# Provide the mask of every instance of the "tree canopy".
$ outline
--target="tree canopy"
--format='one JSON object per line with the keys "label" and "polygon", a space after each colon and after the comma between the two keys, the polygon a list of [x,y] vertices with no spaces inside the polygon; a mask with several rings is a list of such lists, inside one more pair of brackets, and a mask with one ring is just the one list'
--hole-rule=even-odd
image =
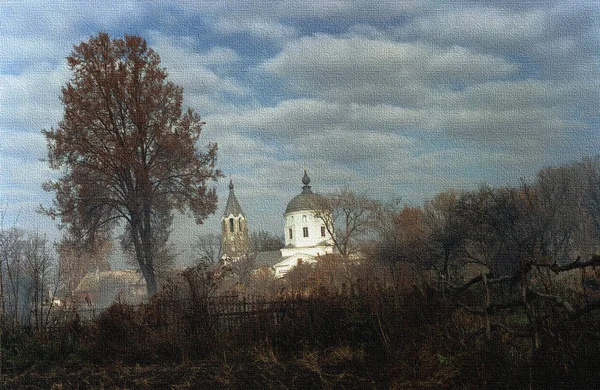
{"label": "tree canopy", "polygon": [[50,166],[64,174],[58,180],[45,183],[44,188],[57,194],[52,208],[45,211],[53,217],[61,217],[62,225],[69,228],[70,234],[80,240],[90,241],[99,236],[107,236],[119,222],[125,221],[125,231],[133,248],[150,295],[156,292],[156,283],[154,275],[155,236],[165,232],[164,220],[170,222],[173,210],[190,213],[199,224],[216,209],[217,199],[216,190],[207,185],[208,181],[217,179],[222,174],[215,168],[217,145],[210,142],[204,151],[197,150],[197,145],[204,123],[192,109],[182,110],[182,88],[167,80],[167,73],[160,65],[160,58],[141,37],[133,36],[112,39],[104,32],[77,46],[66,60],[73,75],[62,91],[62,99],[65,109],[63,119],[56,128],[44,132],[47,139]]}

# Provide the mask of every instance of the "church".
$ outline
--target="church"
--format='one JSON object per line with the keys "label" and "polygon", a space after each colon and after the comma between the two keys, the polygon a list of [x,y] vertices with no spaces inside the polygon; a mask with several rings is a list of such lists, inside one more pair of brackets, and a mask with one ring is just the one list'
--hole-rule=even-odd
{"label": "church", "polygon": [[[333,253],[334,246],[332,237],[325,224],[323,216],[331,212],[327,208],[325,198],[312,191],[311,181],[306,171],[304,171],[302,191],[289,201],[283,215],[283,231],[285,246],[278,251],[260,252],[255,255],[254,262],[257,267],[269,267],[273,272],[275,278],[281,278],[294,267],[303,263],[308,264],[315,263],[320,256]],[[223,254],[221,260],[224,265],[247,258],[249,254],[247,219],[235,195],[233,183],[230,179],[228,200],[221,221]]]}

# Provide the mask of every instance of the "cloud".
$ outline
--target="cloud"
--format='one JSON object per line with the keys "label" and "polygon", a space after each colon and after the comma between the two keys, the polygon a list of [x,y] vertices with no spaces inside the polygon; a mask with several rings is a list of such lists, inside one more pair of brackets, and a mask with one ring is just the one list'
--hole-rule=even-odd
{"label": "cloud", "polygon": [[152,48],[161,55],[171,59],[171,64],[189,57],[189,61],[206,67],[221,67],[242,62],[242,57],[232,48],[220,46],[213,46],[209,48],[197,49],[196,38],[192,36],[179,36],[171,35],[157,31],[151,31],[145,34]]}
{"label": "cloud", "polygon": [[[110,0],[99,2],[90,0],[84,1],[53,1],[50,6],[46,0],[31,0],[25,4],[14,2],[0,2],[0,13],[3,17],[3,22],[0,26],[0,32],[9,34],[13,37],[22,36],[45,38],[53,37],[56,42],[75,44],[96,34],[100,30],[111,32],[129,30],[140,25],[152,11],[153,7],[148,7],[145,2],[133,1],[120,1]],[[61,39],[68,36],[68,40]]]}
{"label": "cloud", "polygon": [[225,2],[216,1],[199,3],[192,0],[185,0],[180,2],[182,8],[189,12],[194,11],[199,13],[215,15],[225,18],[235,19],[240,17],[256,19],[265,19],[273,21],[285,21],[289,23],[311,21],[315,23],[354,23],[358,20],[367,21],[372,23],[392,21],[396,18],[414,14],[433,5],[437,2],[425,0],[401,1],[381,1],[375,2],[368,0],[313,0],[309,2],[302,2],[291,0],[284,1],[246,0],[237,0]]}
{"label": "cloud", "polygon": [[185,102],[204,114],[226,109],[231,109],[231,105],[227,103],[229,97],[242,98],[250,93],[249,88],[241,83],[236,77],[238,65],[242,60],[239,54],[231,48],[216,46],[201,52],[195,48],[193,37],[178,37],[170,36],[154,31],[149,34],[149,39],[151,46],[161,57],[161,65],[166,68],[170,80],[184,88]]}
{"label": "cloud", "polygon": [[520,11],[498,8],[470,7],[446,8],[413,19],[405,26],[398,28],[404,37],[411,36],[419,36],[428,40],[448,44],[475,44],[479,46],[486,46],[499,45],[504,49],[512,49],[523,50],[523,43],[535,41],[545,36],[547,29],[547,25],[551,22],[549,13],[542,9]]}
{"label": "cloud", "polygon": [[597,6],[590,8],[583,6],[563,7],[560,2],[543,7],[508,8],[504,6],[490,7],[479,6],[444,8],[417,16],[405,25],[396,28],[396,37],[405,40],[417,39],[443,45],[460,45],[472,48],[476,51],[522,59],[537,77],[552,78],[571,78],[580,76],[584,69],[600,50],[600,43],[596,21],[600,15],[600,10]]}
{"label": "cloud", "polygon": [[57,65],[53,66],[43,63],[37,63],[29,66],[17,75],[4,73],[0,73],[0,106],[2,110],[0,114],[0,127],[14,127],[21,129],[31,130],[35,129],[39,130],[43,127],[48,127],[56,123],[61,116],[62,106],[60,99],[60,87],[65,84],[68,79],[68,73],[65,65]]}
{"label": "cloud", "polygon": [[325,96],[330,99],[383,103],[395,102],[407,105],[418,105],[428,95],[433,95],[432,88],[455,85],[462,87],[491,79],[503,79],[518,73],[518,65],[496,56],[477,53],[463,47],[437,47],[431,44],[399,42],[353,37],[342,38],[325,35],[318,35],[298,39],[286,45],[280,54],[262,65],[262,70],[275,74],[300,91]]}
{"label": "cloud", "polygon": [[[557,80],[537,79],[530,76],[524,65],[505,56],[484,53],[457,45],[438,46],[424,42],[399,42],[386,38],[371,39],[360,36],[335,37],[327,35],[317,35],[298,39],[287,44],[280,54],[260,66],[263,71],[277,75],[292,89],[319,97],[323,103],[315,103],[323,110],[313,109],[315,115],[302,115],[326,126],[334,126],[348,119],[354,122],[341,124],[344,131],[351,133],[354,125],[385,129],[400,134],[418,129],[423,136],[438,137],[446,136],[492,150],[498,147],[520,153],[527,149],[556,149],[566,142],[572,129],[586,128],[596,115],[595,108],[600,102],[598,78],[594,76],[586,81],[563,79]],[[297,123],[296,117],[287,111],[303,112],[287,102],[278,106],[282,124],[288,116],[294,120],[285,123]],[[536,37],[526,26],[528,20],[544,19],[538,11],[516,24],[526,34]],[[275,118],[271,108],[257,118]],[[324,114],[329,122],[321,120],[319,112]],[[499,22],[497,27],[507,25]]]}
{"label": "cloud", "polygon": [[214,47],[210,49],[210,50],[203,54],[204,58],[203,62],[209,66],[215,66],[219,67],[225,64],[239,63],[242,59],[240,55],[234,50],[230,48],[224,47]]}
{"label": "cloud", "polygon": [[[127,33],[143,35],[160,55],[171,80],[184,87],[186,104],[196,109],[207,123],[199,143],[219,142],[218,167],[234,179],[237,194],[255,229],[266,228],[278,233],[285,204],[300,191],[302,168],[308,167],[316,191],[327,193],[345,186],[381,199],[399,196],[415,204],[448,188],[474,188],[483,181],[496,185],[517,185],[519,177],[529,177],[541,166],[569,161],[600,149],[597,108],[600,104],[598,4],[588,3],[492,1],[312,1],[308,2],[239,0],[228,2],[181,1],[171,4],[156,2],[57,2],[50,8],[44,2],[0,4],[0,134],[0,199],[11,199],[11,212],[51,201],[51,196],[40,192],[39,184],[53,174],[38,159],[45,155],[45,143],[38,130],[56,124],[61,117],[60,88],[69,79],[65,59],[74,45],[103,30],[116,37]],[[192,229],[185,219],[173,229],[175,240],[218,229],[219,215],[207,219],[206,225]],[[222,208],[227,194],[227,179],[217,183]],[[28,214],[25,221],[39,221]]]}
{"label": "cloud", "polygon": [[70,45],[58,41],[40,37],[20,37],[15,39],[2,39],[0,47],[0,71],[12,74],[19,74],[22,70],[32,66],[40,67],[44,65],[57,65],[56,53],[66,53],[70,50]]}
{"label": "cloud", "polygon": [[266,40],[276,44],[281,44],[290,39],[299,35],[295,28],[280,23],[252,17],[237,17],[233,18],[229,17],[217,19],[213,27],[217,33],[226,34],[246,34],[252,37]]}
{"label": "cloud", "polygon": [[245,88],[230,77],[222,77],[209,69],[209,65],[226,65],[236,60],[236,54],[231,50],[216,48],[206,53],[200,53],[182,47],[165,44],[164,40],[159,40],[154,45],[154,49],[160,54],[162,64],[168,71],[170,79],[181,85],[189,91],[213,94],[219,94],[224,92],[238,94],[244,92]]}

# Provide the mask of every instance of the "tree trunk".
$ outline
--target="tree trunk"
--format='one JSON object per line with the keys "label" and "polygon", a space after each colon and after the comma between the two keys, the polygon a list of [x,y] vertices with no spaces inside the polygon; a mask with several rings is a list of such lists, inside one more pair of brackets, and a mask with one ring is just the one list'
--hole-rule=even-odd
{"label": "tree trunk", "polygon": [[141,270],[146,280],[147,286],[148,297],[153,296],[157,291],[154,266],[154,252],[155,244],[153,240],[151,217],[151,209],[148,201],[146,201],[144,205],[143,216],[143,222],[141,226],[141,237],[145,268]]}
{"label": "tree trunk", "polygon": [[156,294],[157,290],[157,286],[154,271],[152,268],[146,265],[141,265],[140,268],[146,282],[146,284],[147,294],[149,298]]}
{"label": "tree trunk", "polygon": [[146,287],[148,298],[152,297],[157,292],[157,288],[153,265],[152,264],[152,243],[139,218],[139,214],[134,212],[130,213],[131,219],[130,225],[131,231],[131,237],[134,247],[135,254],[141,271],[146,283]]}

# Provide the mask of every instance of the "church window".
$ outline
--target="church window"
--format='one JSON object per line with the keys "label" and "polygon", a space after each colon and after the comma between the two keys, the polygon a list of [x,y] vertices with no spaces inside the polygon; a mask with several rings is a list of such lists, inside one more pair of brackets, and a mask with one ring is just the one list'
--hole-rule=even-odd
{"label": "church window", "polygon": [[307,217],[306,215],[302,215],[302,222],[305,223],[307,222]]}
{"label": "church window", "polygon": [[308,227],[303,227],[303,237],[308,237],[309,235]]}
{"label": "church window", "polygon": [[321,226],[321,237],[325,237],[326,235],[326,230],[325,226]]}
{"label": "church window", "polygon": [[293,231],[290,227],[289,232],[289,239],[292,239],[293,237]]}
{"label": "church window", "polygon": [[231,218],[229,220],[229,226],[230,232],[234,232],[234,220],[235,219]]}

